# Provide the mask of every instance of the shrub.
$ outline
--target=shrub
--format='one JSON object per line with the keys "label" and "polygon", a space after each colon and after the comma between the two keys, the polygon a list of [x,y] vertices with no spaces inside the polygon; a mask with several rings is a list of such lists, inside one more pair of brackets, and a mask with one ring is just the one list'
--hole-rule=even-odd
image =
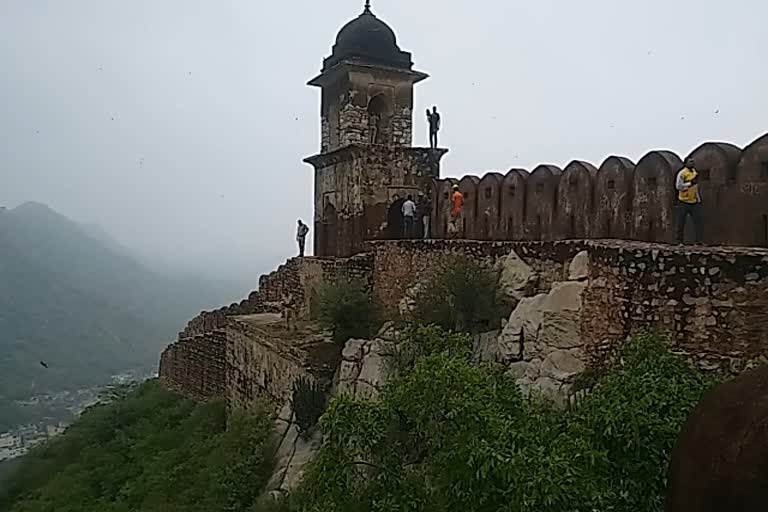
{"label": "shrub", "polygon": [[456,339],[438,341],[439,329],[430,331],[410,331],[422,348],[412,367],[387,385],[379,400],[356,400],[344,396],[333,401],[320,422],[326,440],[295,497],[294,510],[308,511],[474,511],[503,510],[527,512],[595,511],[660,512],[670,448],[689,412],[711,383],[666,349],[663,338],[643,334],[630,341],[621,354],[621,363],[600,377],[577,411],[554,410],[549,404],[523,398],[513,380],[499,367],[472,367]]}
{"label": "shrub", "polygon": [[470,337],[465,334],[449,332],[435,325],[409,325],[401,334],[390,359],[395,375],[401,375],[413,369],[415,362],[429,355],[446,353],[453,358],[467,359],[471,356],[473,343]]}
{"label": "shrub", "polygon": [[319,320],[333,331],[334,340],[344,342],[351,338],[366,338],[371,336],[375,321],[374,308],[367,286],[360,280],[345,278],[340,278],[326,284],[319,289],[317,296],[317,305]]}
{"label": "shrub", "polygon": [[16,512],[34,511],[45,512],[119,512],[137,510],[145,512],[181,512],[248,511],[265,485],[273,469],[271,439],[273,422],[266,406],[259,407],[253,414],[237,413],[227,417],[223,400],[195,404],[163,389],[153,380],[109,404],[91,407],[60,436],[32,451],[22,459],[18,469],[0,489],[0,510]]}
{"label": "shrub", "polygon": [[326,397],[315,381],[303,376],[299,376],[293,384],[293,392],[292,396],[293,410],[301,433],[306,434],[315,426],[325,410],[326,404]]}
{"label": "shrub", "polygon": [[421,323],[438,325],[445,329],[450,329],[459,332],[477,333],[497,328],[506,308],[498,289],[498,273],[465,256],[454,256],[443,262],[432,277],[417,293],[414,317]]}

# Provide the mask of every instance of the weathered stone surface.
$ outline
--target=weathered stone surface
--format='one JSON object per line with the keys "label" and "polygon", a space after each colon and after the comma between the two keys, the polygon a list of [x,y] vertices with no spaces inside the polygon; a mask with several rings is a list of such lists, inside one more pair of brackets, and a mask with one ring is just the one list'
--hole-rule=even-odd
{"label": "weathered stone surface", "polygon": [[581,251],[572,260],[569,267],[569,280],[582,280],[588,278],[589,274],[589,255],[587,251]]}
{"label": "weathered stone surface", "polygon": [[719,512],[723,511],[760,512],[768,510],[768,366],[762,366],[719,386],[705,396],[688,418],[674,449],[670,468],[666,511],[671,512]]}
{"label": "weathered stone surface", "polygon": [[[525,344],[537,341],[543,315],[543,305],[547,299],[547,294],[540,294],[533,297],[528,297],[521,299],[498,338],[496,348],[487,348],[488,360],[507,363],[518,358],[521,351],[521,341]],[[522,355],[526,355],[525,348]]]}
{"label": "weathered stone surface", "polygon": [[282,492],[286,493],[295,489],[301,481],[309,464],[322,445],[322,435],[319,430],[315,430],[311,436],[306,439],[300,435],[296,440],[293,451],[293,454],[284,470],[281,484],[279,488]]}
{"label": "weathered stone surface", "polygon": [[554,283],[543,307],[545,311],[557,314],[563,311],[572,311],[577,312],[581,310],[582,306],[582,294],[587,285],[587,283],[577,282]]}
{"label": "weathered stone surface", "polygon": [[518,256],[513,249],[506,257],[501,260],[501,272],[499,285],[503,292],[514,299],[518,300],[524,297],[526,293],[526,289],[530,286],[532,280],[536,280],[536,274],[530,266]]}
{"label": "weathered stone surface", "polygon": [[565,350],[555,350],[547,355],[542,366],[542,373],[559,382],[563,382],[568,381],[585,370],[585,365],[583,361],[573,353]]}
{"label": "weathered stone surface", "polygon": [[388,376],[390,354],[393,352],[393,342],[377,338],[373,340],[349,340],[343,349],[344,358],[334,378],[333,395],[345,393],[362,398],[373,398],[377,396],[381,388],[385,383]]}

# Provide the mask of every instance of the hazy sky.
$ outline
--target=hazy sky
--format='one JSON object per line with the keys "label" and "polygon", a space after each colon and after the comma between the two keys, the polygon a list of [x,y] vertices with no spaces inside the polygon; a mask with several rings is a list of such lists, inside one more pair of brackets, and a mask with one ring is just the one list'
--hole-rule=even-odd
{"label": "hazy sky", "polygon": [[[149,255],[177,261],[182,266],[252,281],[294,253],[295,218],[312,219],[312,169],[300,160],[319,149],[319,91],[304,84],[318,72],[340,26],[361,12],[363,0],[310,1],[214,0],[0,0],[0,205],[13,206],[25,200],[44,202],[76,220],[100,223],[122,243]],[[432,75],[416,89],[415,144],[427,144],[424,108],[436,102],[443,114],[441,144],[450,148],[442,173],[448,177],[550,162],[562,166],[577,158],[598,164],[611,153],[637,159],[649,149],[670,149],[684,154],[704,140],[724,140],[743,146],[768,130],[768,49],[765,38],[768,3],[760,1],[660,0],[637,2],[584,0],[486,1],[373,0],[373,11],[395,29],[401,48],[412,52],[416,68]]]}

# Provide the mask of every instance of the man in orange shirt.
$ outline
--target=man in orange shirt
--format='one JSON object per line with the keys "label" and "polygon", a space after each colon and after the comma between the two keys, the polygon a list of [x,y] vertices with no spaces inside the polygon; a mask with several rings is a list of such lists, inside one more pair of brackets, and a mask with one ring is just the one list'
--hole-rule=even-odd
{"label": "man in orange shirt", "polygon": [[453,185],[453,193],[451,197],[451,204],[450,219],[448,227],[448,233],[450,238],[457,238],[459,234],[459,222],[464,202],[464,196],[460,191],[458,185]]}

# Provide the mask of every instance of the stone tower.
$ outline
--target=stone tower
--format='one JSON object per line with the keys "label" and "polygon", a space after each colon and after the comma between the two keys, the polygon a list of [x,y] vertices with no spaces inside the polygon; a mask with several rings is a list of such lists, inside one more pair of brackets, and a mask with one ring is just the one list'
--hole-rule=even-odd
{"label": "stone tower", "polygon": [[413,99],[413,86],[428,76],[413,69],[411,54],[400,49],[393,30],[373,14],[368,2],[362,14],[345,25],[338,34],[330,56],[324,59],[321,73],[308,83],[321,89],[321,153],[306,159],[315,169],[314,200],[315,256],[348,256],[361,251],[365,240],[396,238],[401,235],[400,204],[409,193],[416,199],[418,191],[428,193],[431,189],[431,179],[439,177],[439,160],[448,150],[412,147]]}

